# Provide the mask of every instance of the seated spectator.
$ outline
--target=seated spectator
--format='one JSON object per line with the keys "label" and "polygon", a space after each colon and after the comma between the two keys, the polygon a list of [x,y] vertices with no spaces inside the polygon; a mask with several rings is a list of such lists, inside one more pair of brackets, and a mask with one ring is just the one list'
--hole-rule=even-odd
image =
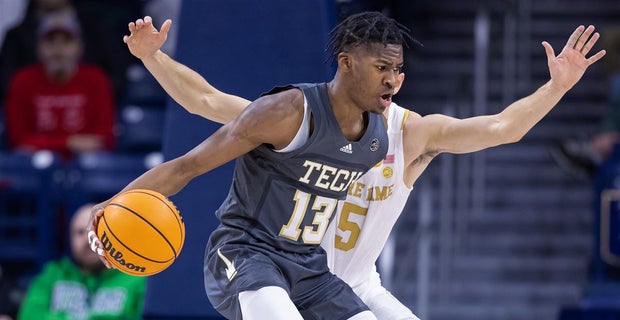
{"label": "seated spectator", "polygon": [[77,1],[65,0],[29,0],[25,15],[21,22],[8,30],[0,49],[0,101],[4,101],[10,80],[16,71],[37,61],[36,49],[37,45],[37,32],[41,20],[45,15],[55,12],[75,8],[85,41],[83,61],[99,66],[105,71],[109,78],[116,97],[120,98],[124,93],[126,82],[126,70],[129,64],[137,61],[129,54],[121,40],[126,28],[126,21],[130,21],[141,14],[141,6],[142,0],[81,0]]}
{"label": "seated spectator", "polygon": [[44,16],[55,11],[62,10],[70,8],[70,0],[30,0],[26,9],[25,15],[19,24],[7,30],[0,52],[0,102],[5,99],[11,77],[17,70],[37,62],[36,47],[37,31],[40,19]]}
{"label": "seated spectator", "polygon": [[146,278],[127,275],[115,269],[107,269],[99,259],[97,255],[91,251],[87,240],[87,227],[92,204],[88,204],[79,208],[71,219],[69,230],[70,234],[71,258],[67,257],[57,261],[48,262],[41,273],[33,281],[20,308],[17,319],[29,320],[42,319],[140,319],[143,307]]}
{"label": "seated spectator", "polygon": [[10,147],[25,150],[51,150],[69,157],[76,153],[112,148],[114,143],[114,120],[115,110],[113,95],[108,78],[100,68],[79,62],[82,51],[81,30],[73,12],[65,10],[48,15],[42,20],[38,34],[38,43],[37,50],[40,62],[18,71],[12,78],[5,104],[6,114],[5,121]]}

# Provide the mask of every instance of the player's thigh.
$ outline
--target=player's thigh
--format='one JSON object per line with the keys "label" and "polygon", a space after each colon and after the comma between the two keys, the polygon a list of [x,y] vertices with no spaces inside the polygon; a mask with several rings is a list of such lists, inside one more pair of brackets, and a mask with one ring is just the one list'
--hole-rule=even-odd
{"label": "player's thigh", "polygon": [[282,288],[273,286],[269,286],[257,290],[240,292],[238,296],[240,306],[243,320],[258,320],[265,319],[267,314],[270,319],[277,320],[303,320],[301,315],[291,300],[286,291]]}
{"label": "player's thigh", "polygon": [[383,289],[382,291],[376,294],[372,295],[372,298],[365,299],[364,301],[378,320],[419,320],[419,318],[413,314],[413,312],[392,295],[389,291]]}

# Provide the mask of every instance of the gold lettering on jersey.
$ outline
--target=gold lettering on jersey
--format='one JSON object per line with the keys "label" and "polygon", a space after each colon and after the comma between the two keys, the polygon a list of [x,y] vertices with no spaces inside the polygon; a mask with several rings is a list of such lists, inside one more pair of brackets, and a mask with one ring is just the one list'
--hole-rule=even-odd
{"label": "gold lettering on jersey", "polygon": [[394,184],[387,186],[375,186],[368,189],[367,197],[366,200],[369,201],[380,201],[385,200],[392,195],[393,191],[393,185]]}
{"label": "gold lettering on jersey", "polygon": [[356,182],[352,184],[351,185],[349,189],[348,194],[348,195],[360,198],[362,197],[362,193],[365,188],[365,184],[360,182]]}
{"label": "gold lettering on jersey", "polygon": [[382,201],[387,199],[392,196],[393,192],[394,184],[392,184],[385,186],[367,186],[361,182],[354,182],[349,188],[348,195],[358,198],[362,198],[366,201]]}
{"label": "gold lettering on jersey", "polygon": [[299,181],[308,184],[313,185],[319,188],[339,192],[345,190],[356,180],[363,174],[363,172],[357,171],[352,171],[338,168],[307,160],[306,160],[303,165],[307,170],[304,176],[299,178]]}

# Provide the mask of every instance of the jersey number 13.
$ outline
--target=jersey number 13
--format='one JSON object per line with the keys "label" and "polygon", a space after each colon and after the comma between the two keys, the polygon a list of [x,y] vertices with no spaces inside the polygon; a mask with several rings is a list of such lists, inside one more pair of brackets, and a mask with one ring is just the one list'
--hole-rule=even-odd
{"label": "jersey number 13", "polygon": [[[282,226],[279,235],[280,236],[297,242],[301,234],[303,242],[307,244],[320,244],[328,226],[330,218],[337,207],[337,199],[328,198],[320,196],[313,195],[297,190],[294,196],[295,206],[291,216],[287,224]],[[302,231],[300,226],[304,218],[307,213],[313,213],[314,217],[311,226],[305,226]]]}

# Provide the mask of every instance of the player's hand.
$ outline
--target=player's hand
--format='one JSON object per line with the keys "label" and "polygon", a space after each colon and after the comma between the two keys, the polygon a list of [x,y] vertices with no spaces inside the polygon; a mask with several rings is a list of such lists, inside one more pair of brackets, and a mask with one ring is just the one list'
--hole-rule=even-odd
{"label": "player's hand", "polygon": [[587,55],[600,37],[599,32],[594,32],[595,27],[591,25],[586,28],[584,26],[580,26],[572,33],[563,49],[558,56],[555,56],[555,52],[549,43],[545,41],[542,42],[546,52],[551,80],[551,85],[559,89],[567,91],[573,87],[580,79],[588,67],[600,59],[607,53],[604,49],[587,58]]}
{"label": "player's hand", "polygon": [[96,233],[98,223],[104,211],[102,206],[97,205],[93,207],[89,220],[88,225],[88,232],[87,234],[88,240],[91,250],[97,254],[99,258],[104,264],[108,268],[112,268],[112,265],[108,261],[105,255],[105,251],[101,242]]}
{"label": "player's hand", "polygon": [[151,57],[160,49],[166,40],[172,23],[171,19],[167,19],[162,25],[160,30],[158,31],[153,24],[151,16],[145,16],[144,19],[139,19],[134,22],[130,22],[128,26],[130,32],[129,36],[125,35],[122,40],[127,44],[130,51],[133,55],[140,59]]}

